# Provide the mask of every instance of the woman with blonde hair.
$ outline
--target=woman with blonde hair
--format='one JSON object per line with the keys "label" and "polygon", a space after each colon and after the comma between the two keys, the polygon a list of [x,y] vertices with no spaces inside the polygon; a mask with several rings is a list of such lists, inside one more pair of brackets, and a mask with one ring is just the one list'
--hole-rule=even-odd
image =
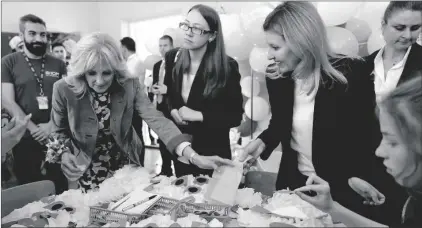
{"label": "woman with blonde hair", "polygon": [[373,149],[371,144],[370,125],[373,115],[373,100],[374,94],[371,81],[364,77],[360,70],[363,64],[361,60],[338,55],[330,50],[327,37],[325,26],[314,5],[308,2],[294,2],[288,1],[277,6],[267,17],[263,26],[269,48],[268,59],[274,61],[267,69],[267,86],[272,115],[269,126],[260,136],[245,147],[241,160],[245,160],[248,154],[252,156],[251,162],[255,161],[259,156],[266,161],[274,149],[281,143],[283,155],[281,159],[276,185],[277,190],[289,188],[294,189],[304,185],[308,176],[316,173],[329,180],[333,183],[333,193],[339,200],[360,211],[364,209],[360,197],[348,185],[348,179],[355,176],[363,179],[368,173],[372,159]]}
{"label": "woman with blonde hair", "polygon": [[193,164],[206,169],[214,169],[223,164],[230,165],[231,161],[217,157],[204,157],[197,154],[188,146],[183,146],[183,142],[189,142],[191,137],[182,134],[172,122],[164,117],[162,113],[156,110],[145,93],[143,86],[135,79],[130,78],[118,45],[109,35],[101,33],[94,33],[84,37],[77,43],[70,62],[71,73],[65,78],[54,84],[53,92],[51,120],[56,131],[64,134],[71,139],[71,152],[62,154],[61,166],[63,172],[70,182],[77,181],[80,187],[86,190],[97,188],[99,184],[112,175],[114,171],[129,163],[140,165],[139,157],[143,146],[139,138],[132,128],[132,120],[133,114],[139,114],[158,135],[172,153],[179,149],[181,155],[188,157]]}
{"label": "woman with blonde hair", "polygon": [[[383,100],[379,102],[380,112],[379,116],[383,138],[381,143],[376,152],[377,156],[383,159],[383,163],[387,171],[395,180],[399,184],[408,190],[409,196],[403,208],[401,215],[401,221],[403,226],[408,227],[422,227],[422,201],[422,72],[418,72],[413,78],[401,84],[389,94],[385,94]],[[363,217],[353,212],[334,201],[330,193],[330,187],[329,183],[318,176],[314,175],[309,177],[305,186],[295,190],[300,197],[322,210],[331,214],[332,218],[343,223],[347,226],[354,227],[358,226],[367,227],[382,227],[383,225]],[[318,194],[313,198],[303,194],[304,191],[314,191]]]}

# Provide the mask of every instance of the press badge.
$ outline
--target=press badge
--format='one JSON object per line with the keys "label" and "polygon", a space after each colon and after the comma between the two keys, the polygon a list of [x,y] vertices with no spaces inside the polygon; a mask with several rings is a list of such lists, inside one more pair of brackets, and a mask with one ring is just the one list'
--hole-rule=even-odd
{"label": "press badge", "polygon": [[48,98],[45,96],[37,96],[36,99],[37,97],[38,105],[40,110],[47,110],[48,108]]}

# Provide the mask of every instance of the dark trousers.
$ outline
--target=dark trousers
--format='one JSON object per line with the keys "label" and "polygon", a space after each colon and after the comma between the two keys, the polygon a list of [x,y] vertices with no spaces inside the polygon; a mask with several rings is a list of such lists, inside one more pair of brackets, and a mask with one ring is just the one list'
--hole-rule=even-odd
{"label": "dark trousers", "polygon": [[38,181],[45,180],[50,180],[54,182],[56,190],[56,194],[60,194],[64,191],[68,189],[67,178],[63,174],[61,170],[60,164],[54,164],[46,163],[45,166],[46,170],[46,174],[44,176],[41,172],[41,162],[45,159],[45,155],[46,147],[40,144],[36,141],[31,138],[24,138],[13,148],[14,164],[14,171],[19,184],[25,184]]}
{"label": "dark trousers", "polygon": [[171,166],[172,159],[173,157],[168,150],[164,143],[160,140],[158,140],[160,153],[161,153],[162,161],[162,166],[161,173],[159,174],[163,175],[168,176],[168,177],[173,176],[173,172]]}
{"label": "dark trousers", "polygon": [[141,154],[139,157],[141,165],[144,166],[145,148],[145,143],[143,139],[142,128],[143,123],[141,117],[136,113],[134,113],[132,123],[132,125],[141,141],[143,146],[142,149]]}

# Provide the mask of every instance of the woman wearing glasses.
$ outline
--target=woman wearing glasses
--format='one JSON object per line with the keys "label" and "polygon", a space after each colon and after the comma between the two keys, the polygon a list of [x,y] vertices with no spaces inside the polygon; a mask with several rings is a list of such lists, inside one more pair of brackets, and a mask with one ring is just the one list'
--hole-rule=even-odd
{"label": "woman wearing glasses", "polygon": [[[218,156],[231,159],[229,136],[230,128],[238,126],[241,122],[243,110],[242,106],[243,100],[241,93],[240,78],[237,62],[226,55],[220,19],[218,13],[213,9],[204,5],[195,5],[190,9],[184,22],[180,22],[180,29],[185,31],[184,40],[182,48],[169,51],[165,56],[166,68],[166,77],[173,78],[167,86],[169,91],[169,108],[172,118],[182,132],[192,136],[192,148],[203,156]],[[180,176],[192,174],[196,176],[200,174],[212,175],[212,171],[201,169],[186,161],[183,163],[176,160],[175,165],[176,176]],[[193,153],[190,159],[195,156]]]}

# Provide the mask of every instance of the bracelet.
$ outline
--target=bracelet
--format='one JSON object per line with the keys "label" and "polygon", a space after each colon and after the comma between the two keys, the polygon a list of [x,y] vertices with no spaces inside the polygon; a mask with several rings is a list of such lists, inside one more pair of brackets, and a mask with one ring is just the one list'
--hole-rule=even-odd
{"label": "bracelet", "polygon": [[190,156],[189,159],[189,161],[192,165],[193,163],[193,158],[196,154],[197,155],[194,151]]}

